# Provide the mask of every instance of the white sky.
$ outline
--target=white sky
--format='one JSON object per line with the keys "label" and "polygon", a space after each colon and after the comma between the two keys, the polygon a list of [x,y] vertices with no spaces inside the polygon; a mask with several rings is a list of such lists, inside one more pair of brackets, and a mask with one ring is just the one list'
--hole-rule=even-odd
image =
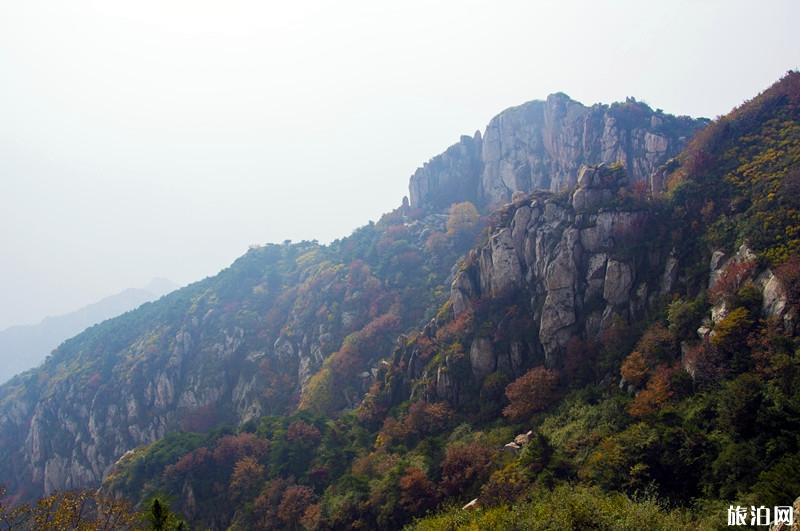
{"label": "white sky", "polygon": [[791,68],[800,67],[800,1],[543,2],[407,1],[246,2],[193,0],[121,1],[0,0],[0,328],[68,311],[125,288],[144,285],[152,276],[163,276],[182,284],[216,273],[256,242],[337,238],[398,205],[415,168],[456,141],[461,133],[471,134],[502,109],[560,90],[587,104],[636,97],[668,112],[714,117],[755,94]]}

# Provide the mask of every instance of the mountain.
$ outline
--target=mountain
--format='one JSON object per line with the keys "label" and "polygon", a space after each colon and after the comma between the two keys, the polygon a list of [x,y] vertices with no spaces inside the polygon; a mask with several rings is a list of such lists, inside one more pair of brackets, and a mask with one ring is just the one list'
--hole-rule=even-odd
{"label": "mountain", "polygon": [[[15,483],[38,493],[97,484],[117,459],[129,449],[156,441],[173,430],[207,428],[223,423],[241,424],[267,413],[286,413],[299,404],[329,413],[355,405],[377,376],[377,358],[389,351],[395,334],[409,330],[431,316],[448,291],[451,268],[473,240],[473,232],[447,234],[445,209],[462,198],[457,195],[439,204],[426,204],[416,193],[419,171],[411,177],[411,203],[328,247],[310,243],[254,249],[221,274],[174,293],[153,304],[87,331],[62,345],[39,370],[0,389],[0,416],[0,456],[14,468]],[[490,122],[484,137],[529,144],[540,129],[573,146],[585,142],[586,127],[575,120],[608,115],[608,135],[645,135],[624,115],[643,116],[648,131],[677,130],[687,134],[704,123],[654,112],[641,102],[586,108],[563,95],[504,112]],[[633,168],[646,167],[652,154],[621,150],[565,151],[559,158],[568,168],[621,156]],[[676,136],[655,143],[673,147],[661,154],[665,157],[687,140]],[[425,165],[430,174],[454,148]],[[524,151],[515,150],[508,163],[515,166]],[[457,180],[470,182],[470,173],[452,173]],[[538,111],[547,108],[546,129]],[[349,348],[362,342],[370,348]]]}
{"label": "mountain", "polygon": [[65,340],[96,324],[134,309],[144,303],[156,299],[178,287],[165,279],[154,279],[142,288],[130,288],[70,313],[52,317],[47,317],[38,324],[32,325],[14,326],[0,331],[0,382],[5,382],[16,374],[34,367],[41,363],[49,353]]}
{"label": "mountain", "polygon": [[[564,191],[574,186],[581,164],[622,163],[632,181],[647,181],[656,175],[654,170],[679,153],[693,133],[707,124],[708,120],[672,116],[629,98],[626,102],[609,105],[598,104],[587,107],[561,93],[551,95],[544,101],[533,101],[505,110],[491,120],[483,135],[477,133],[472,137],[462,136],[460,142],[419,168],[410,179],[410,201],[412,207],[443,209],[458,201],[468,201],[487,207],[500,205],[510,200],[515,192],[529,192],[537,190]],[[660,193],[664,184],[657,180],[647,184]]]}
{"label": "mountain", "polygon": [[[0,386],[0,474],[17,500],[69,488],[95,487],[138,503],[160,494],[196,527],[216,529],[400,529],[507,528],[582,528],[718,529],[729,506],[791,505],[800,492],[800,358],[796,332],[800,307],[800,217],[796,183],[800,164],[800,73],[791,72],[763,93],[712,123],[667,116],[636,102],[587,108],[558,95],[511,112],[515,119],[494,119],[483,135],[465,138],[411,176],[411,202],[327,246],[311,242],[255,247],[220,273],[95,327],[62,344],[41,367]],[[627,147],[603,156],[613,136],[591,134],[598,116],[620,125],[609,126]],[[503,129],[503,140],[498,161],[484,155],[492,127]],[[668,139],[656,160],[646,147],[648,134]],[[544,113],[549,104],[569,111]]]}

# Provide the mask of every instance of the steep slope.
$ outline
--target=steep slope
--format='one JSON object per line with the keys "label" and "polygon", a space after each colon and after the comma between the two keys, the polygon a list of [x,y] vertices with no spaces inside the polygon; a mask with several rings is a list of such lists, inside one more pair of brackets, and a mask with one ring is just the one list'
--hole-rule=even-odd
{"label": "steep slope", "polygon": [[[487,166],[488,143],[468,138],[426,166],[431,173],[449,176],[429,190],[440,199],[427,205],[414,190],[420,174],[412,178],[412,201],[425,209],[407,205],[329,247],[310,243],[252,249],[229,269],[124,316],[96,326],[59,347],[42,366],[0,387],[0,474],[16,496],[33,497],[56,490],[97,484],[125,451],[157,441],[172,431],[205,431],[220,425],[243,425],[266,414],[284,414],[296,407],[326,415],[357,406],[363,395],[387,369],[376,361],[390,353],[398,333],[409,331],[430,318],[447,295],[453,263],[473,243],[474,228],[445,227],[446,216],[435,212],[467,197],[485,205],[503,197],[486,195],[490,187],[477,184],[468,176],[491,167],[518,167],[529,152],[513,146],[541,144],[540,131],[555,135],[545,143],[557,151],[570,142],[590,111],[559,94],[548,99],[549,104],[535,103],[503,113],[490,124],[485,138],[502,147]],[[633,102],[606,107],[598,105],[592,113],[608,117],[610,134],[644,139],[644,131],[664,131],[657,158],[624,159],[638,177],[678,147],[701,122],[673,118]],[[545,186],[566,178],[586,157],[592,158],[600,145],[586,137],[586,155],[569,154],[558,171],[549,163],[539,169],[553,180],[533,180],[510,189]],[[555,330],[554,350],[561,348],[571,324]],[[613,160],[633,154],[602,143]],[[570,216],[550,205],[543,216]],[[533,345],[526,356],[543,354]],[[546,245],[556,244],[558,233]]]}
{"label": "steep slope", "polygon": [[70,313],[53,317],[48,317],[36,325],[16,326],[0,331],[0,384],[4,382],[16,374],[34,367],[41,363],[49,353],[65,340],[77,334],[88,327],[131,310],[146,302],[152,301],[178,287],[164,279],[154,279],[143,288],[130,288]]}
{"label": "steep slope", "polygon": [[540,192],[521,198],[495,213],[486,243],[469,253],[453,279],[450,297],[438,320],[431,322],[423,333],[396,352],[393,366],[386,379],[387,396],[394,404],[413,396],[463,407],[485,407],[476,401],[486,380],[515,378],[534,365],[577,370],[576,363],[601,373],[610,367],[599,367],[594,359],[576,359],[575,348],[612,331],[638,323],[659,310],[662,299],[676,287],[678,264],[670,249],[669,217],[662,206],[635,195],[621,165],[582,167],[577,179],[578,187],[569,195]]}
{"label": "steep slope", "polygon": [[[791,505],[800,492],[800,350],[796,332],[800,307],[800,260],[793,247],[800,225],[794,217],[792,177],[799,164],[800,74],[791,73],[767,91],[716,123],[658,175],[670,186],[667,194],[655,197],[634,185],[622,165],[589,166],[576,175],[577,188],[568,193],[533,192],[494,212],[482,239],[456,267],[448,299],[425,325],[397,337],[392,355],[377,364],[373,384],[356,409],[334,418],[309,410],[286,416],[265,416],[236,430],[198,434],[176,434],[126,455],[110,476],[105,488],[135,499],[164,491],[193,522],[216,529],[281,529],[300,524],[307,529],[398,529],[433,510],[445,513],[416,522],[417,529],[501,528],[511,522],[534,529],[558,527],[581,529],[623,524],[658,529],[718,529],[730,505]],[[763,240],[749,241],[752,225],[761,222]]]}
{"label": "steep slope", "polygon": [[[445,296],[444,282],[460,248],[442,233],[444,221],[435,215],[418,220],[405,219],[402,209],[359,230],[350,237],[325,247],[312,242],[254,248],[218,275],[169,294],[158,301],[91,328],[57,348],[40,368],[27,372],[0,388],[0,476],[15,495],[27,498],[60,489],[97,485],[121,454],[178,430],[204,431],[222,424],[238,425],[265,414],[281,414],[295,407],[310,376],[324,365],[336,384],[335,395],[323,397],[333,410],[356,402],[370,384],[373,360],[390,349],[395,333],[416,326],[425,316],[425,309]],[[371,352],[342,349],[347,337],[352,341],[372,337]],[[435,232],[440,237],[435,256],[426,242]],[[389,224],[394,219],[409,223]]]}
{"label": "steep slope", "polygon": [[551,95],[544,101],[533,101],[505,110],[491,120],[483,135],[477,132],[473,138],[465,136],[456,144],[418,169],[409,181],[411,207],[440,209],[458,201],[470,201],[483,206],[497,206],[510,200],[514,192],[529,192],[537,190],[563,191],[574,187],[578,170],[582,164],[621,163],[632,181],[644,181],[656,192],[662,191],[663,182],[651,179],[655,170],[680,151],[692,135],[706,124],[708,120],[674,116],[650,109],[646,104],[632,100],[607,106],[599,104],[587,107],[561,93]]}

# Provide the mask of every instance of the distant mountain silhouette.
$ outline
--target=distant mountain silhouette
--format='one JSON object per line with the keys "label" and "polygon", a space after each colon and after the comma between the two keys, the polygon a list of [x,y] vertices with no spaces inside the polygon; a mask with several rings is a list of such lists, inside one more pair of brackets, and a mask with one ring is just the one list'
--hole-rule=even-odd
{"label": "distant mountain silhouette", "polygon": [[0,384],[19,373],[37,366],[46,358],[48,354],[65,340],[76,335],[91,326],[136,308],[142,304],[156,299],[178,287],[170,281],[162,278],[155,278],[142,288],[129,288],[72,312],[63,315],[47,317],[38,324],[15,326],[0,331]]}

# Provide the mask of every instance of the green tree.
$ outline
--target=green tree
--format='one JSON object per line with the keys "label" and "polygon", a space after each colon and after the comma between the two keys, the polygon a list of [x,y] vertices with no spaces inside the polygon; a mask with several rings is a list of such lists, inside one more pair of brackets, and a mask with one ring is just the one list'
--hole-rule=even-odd
{"label": "green tree", "polygon": [[477,233],[479,226],[480,215],[477,209],[472,203],[467,201],[451,205],[447,222],[447,235],[459,245],[469,245]]}

